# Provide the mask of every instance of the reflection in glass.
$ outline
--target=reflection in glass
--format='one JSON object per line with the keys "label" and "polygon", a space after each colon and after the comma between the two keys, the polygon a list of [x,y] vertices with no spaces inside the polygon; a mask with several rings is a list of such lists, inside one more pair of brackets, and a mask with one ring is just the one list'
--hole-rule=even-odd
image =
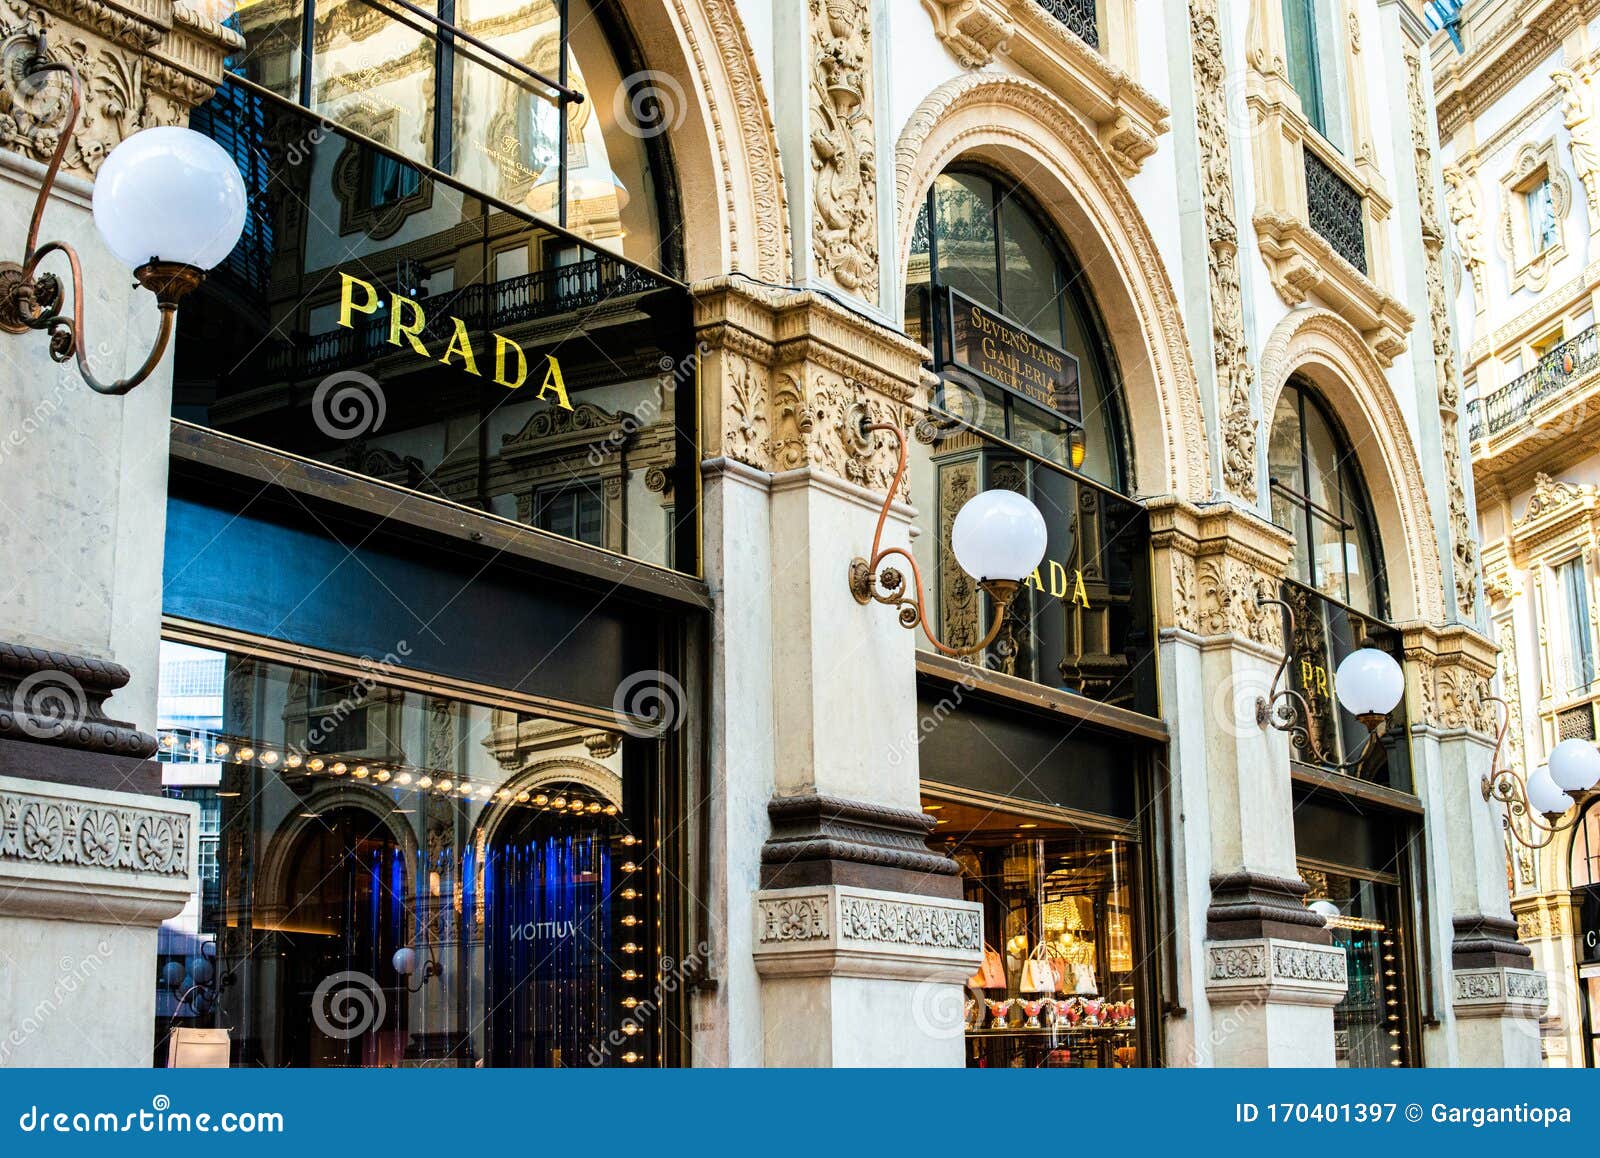
{"label": "reflection in glass", "polygon": [[1145,983],[1136,902],[1139,893],[1134,845],[1127,840],[1085,834],[1059,822],[1017,815],[929,795],[923,805],[936,818],[934,842],[961,865],[964,897],[982,905],[987,964],[967,984],[967,1065],[974,1067],[1126,1068],[1142,1065],[1139,1021]]}
{"label": "reflection in glass", "polygon": [[949,547],[951,525],[964,502],[985,490],[1006,489],[1026,495],[1043,514],[1049,534],[1045,559],[1013,600],[1000,636],[981,661],[998,671],[1149,714],[1157,712],[1149,565],[1148,521],[1142,506],[965,429],[948,431],[931,446],[915,440],[907,448],[911,492],[919,497],[913,551],[926,579],[935,633],[950,646],[971,646],[981,639],[993,613],[986,597],[960,567]]}
{"label": "reflection in glass", "polygon": [[639,791],[628,738],[600,728],[389,687],[377,680],[294,667],[168,642],[162,647],[159,754],[166,793],[202,804],[200,889],[182,914],[164,923],[158,938],[156,1056],[176,1024],[227,1027],[236,1066],[583,1066],[646,1064],[655,1058],[651,1020],[635,1013],[645,996],[653,923]]}
{"label": "reflection in glass", "polygon": [[1345,950],[1348,985],[1346,995],[1334,1009],[1335,1059],[1340,1068],[1404,1067],[1415,1063],[1410,1039],[1407,936],[1401,916],[1404,911],[1401,886],[1302,866],[1302,874],[1311,887],[1310,899],[1331,901],[1340,911],[1328,923],[1334,944]]}
{"label": "reflection in glass", "polygon": [[444,182],[301,113],[226,86],[196,114],[195,125],[255,163],[250,227],[235,253],[184,305],[176,341],[174,413],[217,430],[653,563],[697,565],[694,519],[699,473],[691,468],[697,374],[687,294],[681,287],[520,215],[496,210]]}

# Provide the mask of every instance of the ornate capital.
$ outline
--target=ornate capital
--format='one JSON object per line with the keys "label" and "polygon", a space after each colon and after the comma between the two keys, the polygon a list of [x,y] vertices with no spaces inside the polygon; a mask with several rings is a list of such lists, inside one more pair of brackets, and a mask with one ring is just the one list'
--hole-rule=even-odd
{"label": "ornate capital", "polygon": [[1241,508],[1223,504],[1202,509],[1169,495],[1147,504],[1154,552],[1158,621],[1163,630],[1177,630],[1204,640],[1235,639],[1278,653],[1283,647],[1281,612],[1276,607],[1258,607],[1258,598],[1276,598],[1291,555],[1292,540],[1288,533]]}
{"label": "ornate capital", "polygon": [[67,102],[64,86],[50,85],[42,94],[23,91],[24,66],[41,31],[47,33],[50,56],[74,65],[82,81],[83,105],[73,146],[64,157],[63,172],[91,180],[106,155],[127,136],[146,127],[187,124],[190,109],[208,98],[221,80],[225,55],[244,47],[240,35],[174,0],[120,3],[115,0],[46,0],[41,4],[0,0],[0,144],[38,161],[48,160],[57,143],[56,127],[66,118]]}
{"label": "ornate capital", "polygon": [[1402,644],[1406,661],[1412,725],[1454,732],[1462,731],[1490,740],[1499,729],[1498,708],[1489,700],[1497,656],[1496,644],[1474,630],[1461,624],[1444,627],[1409,623],[1402,627]]}
{"label": "ornate capital", "polygon": [[842,308],[817,293],[770,291],[738,278],[721,278],[696,286],[696,326],[701,342],[705,414],[705,457],[725,457],[766,472],[811,468],[876,491],[888,489],[897,460],[893,440],[884,435],[862,438],[861,420],[909,425],[926,397],[921,348],[901,335]]}
{"label": "ornate capital", "polygon": [[1546,974],[1539,970],[1507,968],[1453,969],[1453,1008],[1457,1018],[1521,1018],[1536,1020],[1544,1014],[1549,1004],[1548,980]]}

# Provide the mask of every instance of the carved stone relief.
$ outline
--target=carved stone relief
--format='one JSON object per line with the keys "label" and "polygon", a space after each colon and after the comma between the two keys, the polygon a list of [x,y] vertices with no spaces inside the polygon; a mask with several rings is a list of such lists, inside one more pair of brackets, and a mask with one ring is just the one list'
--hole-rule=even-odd
{"label": "carved stone relief", "polygon": [[1591,233],[1600,227],[1600,124],[1597,120],[1592,71],[1586,66],[1575,72],[1560,68],[1551,73],[1551,77],[1563,94],[1561,107],[1574,169],[1585,191],[1588,206]]}
{"label": "carved stone relief", "polygon": [[1253,370],[1249,359],[1240,294],[1240,273],[1237,260],[1238,241],[1227,120],[1224,56],[1216,0],[1193,0],[1190,7],[1196,99],[1197,136],[1200,148],[1210,287],[1213,355],[1221,417],[1223,483],[1229,492],[1252,504],[1257,498],[1257,420],[1251,397]]}
{"label": "carved stone relief", "polygon": [[818,274],[846,291],[869,301],[877,299],[878,283],[877,170],[873,105],[871,20],[868,0],[810,0],[812,37],[811,116],[810,150],[813,178],[812,250]]}

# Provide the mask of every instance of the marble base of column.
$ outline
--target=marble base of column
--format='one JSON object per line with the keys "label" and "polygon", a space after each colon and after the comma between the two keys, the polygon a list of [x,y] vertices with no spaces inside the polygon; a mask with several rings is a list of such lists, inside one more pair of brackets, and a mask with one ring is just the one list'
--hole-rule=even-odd
{"label": "marble base of column", "polygon": [[757,894],[755,963],[762,980],[764,1063],[769,1066],[839,1067],[860,1066],[963,1066],[965,1059],[965,982],[981,964],[983,940],[980,904],[926,895],[830,884],[763,890]]}
{"label": "marble base of column", "polygon": [[1532,968],[1532,952],[1516,939],[1516,922],[1504,918],[1477,916],[1454,920],[1455,939],[1452,946],[1453,1010],[1455,1016],[1460,1065],[1480,1067],[1535,1067],[1541,1065],[1540,1020],[1549,1006],[1548,978],[1542,971]]}

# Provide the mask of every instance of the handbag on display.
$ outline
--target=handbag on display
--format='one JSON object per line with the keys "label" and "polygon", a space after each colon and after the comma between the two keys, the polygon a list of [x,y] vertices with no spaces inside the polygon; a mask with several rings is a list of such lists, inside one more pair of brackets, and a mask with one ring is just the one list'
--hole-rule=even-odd
{"label": "handbag on display", "polygon": [[979,968],[967,983],[971,988],[1005,990],[1007,986],[1004,965],[999,952],[985,941],[983,953],[983,960]]}
{"label": "handbag on display", "polygon": [[1023,993],[1055,993],[1056,976],[1051,960],[1047,953],[1045,945],[1041,942],[1028,956],[1023,965],[1019,991]]}

